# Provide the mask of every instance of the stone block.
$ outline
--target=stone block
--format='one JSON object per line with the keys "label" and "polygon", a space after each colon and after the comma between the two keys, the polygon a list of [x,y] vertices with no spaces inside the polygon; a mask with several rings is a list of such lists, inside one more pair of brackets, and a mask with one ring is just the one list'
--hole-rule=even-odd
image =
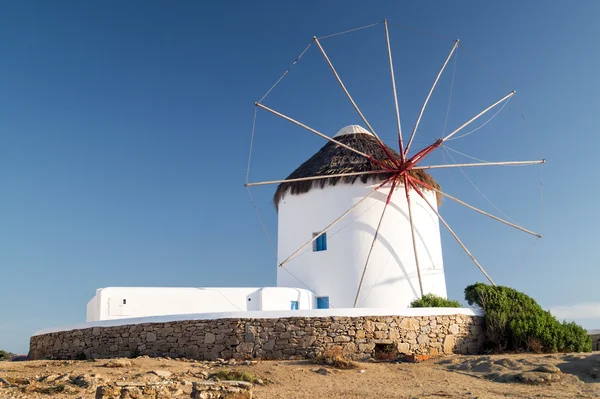
{"label": "stone block", "polygon": [[446,354],[451,354],[453,353],[456,342],[455,337],[452,335],[446,335],[443,342],[443,352]]}

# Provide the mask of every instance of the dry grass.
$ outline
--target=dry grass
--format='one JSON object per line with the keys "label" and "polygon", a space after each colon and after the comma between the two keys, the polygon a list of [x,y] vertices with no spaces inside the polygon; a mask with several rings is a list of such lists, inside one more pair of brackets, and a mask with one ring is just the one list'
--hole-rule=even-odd
{"label": "dry grass", "polygon": [[211,378],[215,378],[219,380],[234,381],[243,381],[251,383],[259,383],[260,379],[256,376],[248,372],[237,370],[220,370],[210,375]]}
{"label": "dry grass", "polygon": [[337,346],[328,349],[321,355],[315,358],[314,361],[316,364],[330,366],[339,369],[353,369],[358,368],[358,365],[350,360],[346,359],[343,355],[341,347]]}
{"label": "dry grass", "polygon": [[[384,170],[381,166],[364,157],[329,141],[315,154],[287,177],[289,179],[357,172],[378,171]],[[352,185],[358,179],[364,183],[369,181],[380,182],[391,177],[392,173],[378,173],[356,176],[331,178],[279,184],[273,199],[276,209],[281,200],[288,194],[295,195],[306,193],[315,188],[322,188],[328,185],[333,186],[340,182]],[[340,142],[360,151],[389,166],[395,167],[395,165],[388,157],[374,137],[368,134],[351,134],[335,138]],[[410,170],[410,175],[435,188],[440,189],[439,184],[427,173],[423,170]],[[389,152],[399,161],[400,156],[397,152],[388,147]],[[438,192],[437,197],[438,207],[441,203],[441,196]]]}

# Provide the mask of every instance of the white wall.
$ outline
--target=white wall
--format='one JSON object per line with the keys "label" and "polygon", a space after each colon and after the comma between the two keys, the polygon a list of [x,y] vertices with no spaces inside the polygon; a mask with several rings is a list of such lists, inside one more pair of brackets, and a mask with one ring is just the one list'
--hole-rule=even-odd
{"label": "white wall", "polygon": [[304,289],[277,287],[267,287],[259,290],[262,297],[262,311],[285,310],[290,310],[291,305],[291,301],[298,301],[299,304],[298,309],[311,309],[316,308],[316,298],[312,292]]}
{"label": "white wall", "polygon": [[99,298],[98,294],[100,290],[96,290],[96,296],[93,297],[88,303],[86,307],[86,321],[92,321],[101,320],[99,316],[100,315],[99,302],[98,298]]}
{"label": "white wall", "polygon": [[313,307],[314,295],[306,290],[295,288],[175,288],[150,287],[110,287],[97,290],[96,296],[88,303],[86,321],[93,321],[140,317],[202,313],[228,312],[274,310],[290,310],[292,301],[299,301],[299,309],[309,309]]}
{"label": "white wall", "polygon": [[[327,251],[313,252],[312,245],[283,267],[295,276],[278,267],[277,286],[308,288],[318,296],[329,296],[331,307],[342,308],[353,307],[355,296],[367,257],[390,187],[386,185],[355,209],[327,233]],[[406,308],[412,300],[420,296],[417,272],[413,251],[407,204],[403,186],[398,185],[386,212],[367,270],[357,306],[375,308]],[[287,194],[279,204],[278,235],[278,257],[281,262],[312,238],[313,233],[320,231],[374,189],[376,185],[357,182],[353,184],[339,184],[321,189],[314,188],[306,194],[296,195]],[[416,192],[411,190],[412,207],[417,237],[417,246],[424,291],[443,296],[447,295],[444,275],[439,223],[436,215]],[[436,204],[435,193],[426,191],[426,196],[432,204]]]}

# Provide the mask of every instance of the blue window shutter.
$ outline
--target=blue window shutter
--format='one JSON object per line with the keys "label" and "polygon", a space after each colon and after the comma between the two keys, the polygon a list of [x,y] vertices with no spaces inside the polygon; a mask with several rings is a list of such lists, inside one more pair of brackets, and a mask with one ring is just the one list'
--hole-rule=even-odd
{"label": "blue window shutter", "polygon": [[322,251],[327,250],[327,248],[326,233],[318,234],[320,233],[313,233],[313,237],[317,237],[313,242],[313,251]]}
{"label": "blue window shutter", "polygon": [[317,308],[320,309],[328,309],[329,307],[329,297],[318,297],[317,300]]}
{"label": "blue window shutter", "polygon": [[298,301],[291,301],[291,310],[298,310]]}

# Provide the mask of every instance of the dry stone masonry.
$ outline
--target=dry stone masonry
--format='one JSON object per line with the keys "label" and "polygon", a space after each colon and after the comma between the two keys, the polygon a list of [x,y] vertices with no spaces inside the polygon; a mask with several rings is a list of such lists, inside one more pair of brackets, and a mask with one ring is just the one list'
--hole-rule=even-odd
{"label": "dry stone masonry", "polygon": [[33,336],[30,341],[30,358],[35,359],[55,358],[59,359],[128,357],[140,355],[178,357],[202,360],[221,358],[251,359],[267,359],[313,358],[334,347],[341,347],[343,354],[352,359],[359,360],[373,356],[379,347],[392,348],[400,353],[413,354],[427,354],[434,356],[456,353],[465,354],[476,354],[481,347],[483,336],[480,332],[482,320],[480,316],[453,315],[449,316],[419,316],[305,317],[270,319],[227,319],[178,321],[80,329]]}

